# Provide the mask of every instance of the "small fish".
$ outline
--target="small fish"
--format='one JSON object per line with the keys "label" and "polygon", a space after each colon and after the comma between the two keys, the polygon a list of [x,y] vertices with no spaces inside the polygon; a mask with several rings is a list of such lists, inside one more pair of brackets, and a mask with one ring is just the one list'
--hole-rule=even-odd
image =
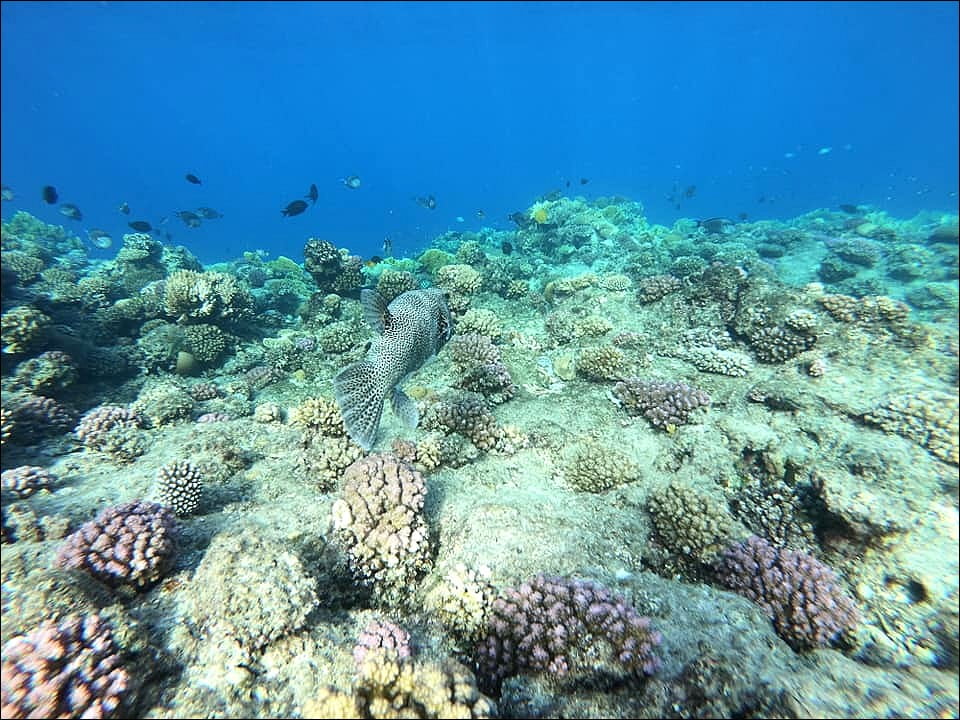
{"label": "small fish", "polygon": [[784,158],[787,159],[792,159],[796,157],[796,154],[792,152],[788,152],[784,153]]}
{"label": "small fish", "polygon": [[12,201],[14,198],[14,192],[9,186],[3,185],[0,189],[0,195],[3,201]]}
{"label": "small fish", "polygon": [[60,213],[74,220],[82,220],[82,213],[76,205],[68,203],[63,203],[59,209]]}
{"label": "small fish", "polygon": [[109,233],[103,230],[94,228],[87,231],[90,242],[99,249],[108,249],[112,244],[112,238]]}
{"label": "small fish", "polygon": [[352,189],[356,189],[360,188],[361,184],[361,180],[359,176],[355,175],[351,175],[341,180],[344,185],[348,188]]}
{"label": "small fish", "polygon": [[832,152],[832,147],[827,146],[829,147],[823,147],[818,150],[818,155],[826,155]]}
{"label": "small fish", "polygon": [[501,250],[504,255],[508,255],[512,254],[513,250],[513,245],[508,241],[503,241],[501,245]]}
{"label": "small fish", "polygon": [[386,256],[392,256],[393,249],[391,237],[385,237],[383,241],[382,247],[383,251]]}
{"label": "small fish", "polygon": [[571,183],[568,179],[565,184],[565,185],[568,189],[571,185]]}
{"label": "small fish", "polygon": [[152,231],[152,227],[150,223],[145,221],[133,221],[128,223],[128,226],[137,231],[140,232],[148,233]]}
{"label": "small fish", "polygon": [[485,218],[485,212],[481,209],[476,210],[476,215],[477,219],[482,220]]}
{"label": "small fish", "polygon": [[423,207],[432,210],[436,208],[436,201],[433,195],[429,195],[424,197],[417,197],[416,202]]}
{"label": "small fish", "polygon": [[308,194],[303,197],[311,200],[311,204],[315,204],[315,203],[318,198],[318,189],[316,184],[311,184]]}
{"label": "small fish", "polygon": [[582,177],[580,179],[580,185],[584,185],[588,184],[589,180],[589,179]]}
{"label": "small fish", "polygon": [[689,199],[693,198],[696,194],[697,188],[695,185],[690,185],[685,188],[682,195],[684,199]]}
{"label": "small fish", "polygon": [[744,212],[740,212],[738,215],[738,219],[742,222],[747,220],[749,216],[748,213]]}
{"label": "small fish", "polygon": [[514,222],[518,227],[522,229],[527,227],[533,223],[532,219],[528,217],[526,213],[517,211],[509,215],[508,219]]}
{"label": "small fish", "polygon": [[456,216],[455,220],[459,223],[463,223],[465,222],[465,218],[462,216]]}
{"label": "small fish", "polygon": [[201,218],[196,214],[190,211],[178,211],[173,214],[179,217],[184,223],[184,224],[191,228],[199,227],[201,224]]}
{"label": "small fish", "polygon": [[118,211],[125,215],[130,215],[130,208],[128,203],[125,201],[118,206]]}
{"label": "small fish", "polygon": [[223,217],[222,213],[221,213],[214,209],[207,207],[201,207],[196,209],[196,214],[205,219],[218,219]]}
{"label": "small fish", "polygon": [[365,319],[379,335],[365,359],[348,366],[333,378],[334,394],[349,435],[363,450],[369,450],[374,443],[381,418],[384,401],[389,392],[394,414],[410,427],[415,427],[419,419],[419,413],[414,402],[398,388],[398,384],[405,376],[421,367],[427,360],[438,352],[450,337],[452,329],[451,315],[443,291],[436,288],[405,291],[389,303],[375,290],[361,289],[361,302]]}
{"label": "small fish", "polygon": [[705,231],[710,234],[724,234],[732,223],[729,219],[721,217],[698,220],[696,226],[704,228]]}
{"label": "small fish", "polygon": [[849,204],[839,204],[839,209],[848,214],[856,214],[860,213],[860,209],[857,205]]}
{"label": "small fish", "polygon": [[58,194],[56,188],[52,186],[45,186],[42,190],[42,198],[46,203],[51,204],[55,204],[58,200]]}
{"label": "small fish", "polygon": [[307,203],[302,200],[297,200],[288,204],[280,213],[284,216],[294,216],[303,213],[308,207]]}
{"label": "small fish", "polygon": [[364,263],[366,267],[373,267],[377,265],[383,261],[383,258],[377,255],[375,255],[370,258]]}
{"label": "small fish", "polygon": [[186,174],[185,179],[192,184],[202,184],[200,179],[196,175],[192,174]]}

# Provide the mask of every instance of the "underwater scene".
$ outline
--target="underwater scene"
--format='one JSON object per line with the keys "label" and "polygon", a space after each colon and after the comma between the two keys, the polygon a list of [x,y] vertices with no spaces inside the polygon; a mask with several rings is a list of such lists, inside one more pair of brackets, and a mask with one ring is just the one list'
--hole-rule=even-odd
{"label": "underwater scene", "polygon": [[2,418],[2,717],[421,718],[795,718],[958,717],[960,652],[960,482],[957,3],[82,3],[3,2],[0,8],[2,131]]}

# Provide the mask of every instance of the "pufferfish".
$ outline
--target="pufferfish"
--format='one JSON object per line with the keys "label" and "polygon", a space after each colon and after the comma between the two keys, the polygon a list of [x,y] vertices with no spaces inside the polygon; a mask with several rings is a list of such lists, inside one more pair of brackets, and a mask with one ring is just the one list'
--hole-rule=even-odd
{"label": "pufferfish", "polygon": [[382,413],[384,400],[390,392],[393,412],[407,427],[415,427],[419,420],[419,412],[415,404],[398,386],[405,377],[419,368],[442,348],[452,333],[451,315],[443,291],[435,288],[405,291],[389,303],[375,290],[361,290],[361,302],[365,319],[378,333],[365,359],[348,366],[333,378],[334,393],[349,436],[367,452],[374,444]]}

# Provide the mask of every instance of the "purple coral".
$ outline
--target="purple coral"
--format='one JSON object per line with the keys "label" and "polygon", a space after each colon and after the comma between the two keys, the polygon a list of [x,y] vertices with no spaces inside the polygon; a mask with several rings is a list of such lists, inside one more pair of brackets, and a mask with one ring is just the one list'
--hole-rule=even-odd
{"label": "purple coral", "polygon": [[137,412],[118,406],[100,406],[85,414],[75,429],[76,437],[87,447],[93,449],[101,449],[108,445],[108,434],[115,430],[129,430],[141,428],[143,424],[143,419]]}
{"label": "purple coral", "polygon": [[641,414],[645,417],[656,427],[667,430],[686,423],[695,409],[710,406],[710,397],[704,391],[679,382],[648,380],[633,377],[616,383],[613,392],[619,404],[632,415]]}
{"label": "purple coral", "polygon": [[17,435],[25,439],[40,435],[56,434],[72,426],[76,419],[75,414],[52,398],[29,395],[13,405],[13,414],[15,419]]}
{"label": "purple coral", "polygon": [[498,401],[504,401],[517,393],[517,387],[513,382],[508,369],[503,362],[500,351],[488,336],[476,333],[466,333],[454,336],[449,343],[449,354],[460,376],[458,387],[490,397],[495,396]]}
{"label": "purple coral", "polygon": [[361,666],[371,651],[388,651],[396,654],[397,658],[402,659],[411,657],[412,653],[409,633],[401,627],[387,620],[372,620],[360,634],[353,650],[353,656],[357,666]]}
{"label": "purple coral", "polygon": [[47,622],[28,634],[14,637],[2,649],[2,714],[3,718],[62,717],[104,718],[114,716],[131,693],[133,684],[129,674],[124,667],[109,624],[96,615],[81,617],[72,615],[58,623]]}
{"label": "purple coral", "polygon": [[177,527],[174,513],[164,505],[139,500],[105,509],[95,518],[67,537],[58,551],[55,562],[57,567],[84,570],[110,586],[130,586],[141,589],[157,581],[169,568],[173,560]]}
{"label": "purple coral", "polygon": [[494,602],[488,624],[488,634],[477,647],[479,674],[492,691],[496,691],[503,679],[527,670],[548,671],[562,676],[570,671],[570,652],[593,637],[605,639],[612,648],[614,661],[628,671],[650,675],[661,665],[653,650],[661,641],[660,633],[653,630],[649,618],[641,616],[620,596],[595,583],[567,578],[540,575],[516,589],[509,589]]}
{"label": "purple coral", "polygon": [[726,587],[758,604],[772,621],[778,634],[796,650],[828,646],[857,626],[859,614],[852,598],[844,592],[834,572],[809,554],[778,547],[755,535],[727,548],[714,565],[718,579]]}
{"label": "purple coral", "polygon": [[56,482],[58,478],[44,468],[39,466],[21,466],[2,472],[2,491],[20,499],[27,498],[39,490],[50,489]]}

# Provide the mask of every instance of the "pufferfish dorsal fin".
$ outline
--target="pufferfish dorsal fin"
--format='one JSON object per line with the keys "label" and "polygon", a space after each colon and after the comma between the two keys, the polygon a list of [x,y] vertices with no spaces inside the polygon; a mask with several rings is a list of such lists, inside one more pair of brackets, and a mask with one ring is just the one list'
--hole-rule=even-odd
{"label": "pufferfish dorsal fin", "polygon": [[363,289],[361,292],[361,302],[363,315],[366,322],[379,334],[383,334],[386,328],[390,326],[391,317],[388,308],[388,304],[384,297],[377,291],[372,289]]}

